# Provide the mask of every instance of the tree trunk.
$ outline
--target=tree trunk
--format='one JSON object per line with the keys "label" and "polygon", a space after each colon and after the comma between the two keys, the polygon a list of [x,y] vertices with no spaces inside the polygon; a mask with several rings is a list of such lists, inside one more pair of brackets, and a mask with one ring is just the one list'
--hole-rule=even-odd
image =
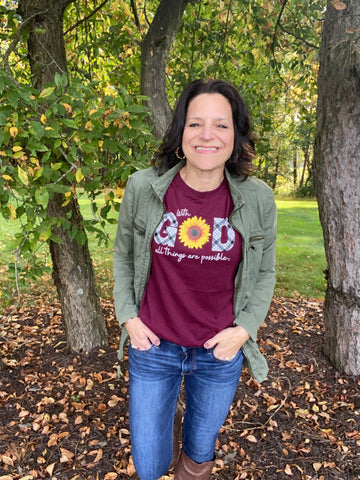
{"label": "tree trunk", "polygon": [[280,151],[277,155],[275,163],[275,171],[273,185],[273,190],[277,189],[276,188],[278,175],[279,175],[280,157]]}
{"label": "tree trunk", "polygon": [[302,187],[304,184],[306,168],[308,167],[309,161],[309,147],[307,147],[303,149],[304,157],[304,161],[301,175],[300,182],[299,186]]}
{"label": "tree trunk", "polygon": [[[67,333],[68,346],[74,351],[87,351],[106,344],[107,338],[106,329],[98,295],[95,286],[95,278],[87,241],[81,246],[71,238],[69,230],[65,230],[61,225],[53,228],[54,233],[62,239],[60,244],[51,242],[50,249],[53,265],[53,276],[62,308],[63,320]],[[28,27],[29,34],[28,41],[29,58],[34,86],[41,90],[45,82],[53,82],[56,72],[67,73],[67,68],[63,34],[63,10],[74,0],[22,0],[19,4],[19,13],[24,20],[31,17]],[[70,218],[65,216],[71,209],[71,223],[75,228],[82,229],[83,221],[77,199],[73,199],[66,207],[61,207],[64,200],[62,195],[56,195],[49,200],[48,213],[51,218]]]}
{"label": "tree trunk", "polygon": [[184,10],[189,0],[161,0],[151,25],[144,39],[141,50],[141,86],[142,94],[149,97],[148,104],[151,114],[150,121],[153,126],[153,132],[156,138],[161,139],[164,135],[169,125],[172,115],[168,100],[166,85],[166,66],[169,53],[179,27]]}
{"label": "tree trunk", "polygon": [[348,374],[360,375],[360,193],[359,188],[360,164],[360,51],[355,36],[359,28],[360,4],[358,0],[334,3],[329,0],[325,20],[320,55],[320,67],[318,81],[318,98],[317,127],[314,156],[314,170],[315,188],[319,206],[320,219],[323,229],[326,256],[328,264],[328,284],[324,306],[325,334],[325,351],[336,368]]}
{"label": "tree trunk", "polygon": [[293,184],[295,188],[297,185],[297,151],[295,150],[293,158]]}
{"label": "tree trunk", "polygon": [[[51,242],[50,249],[53,265],[53,276],[61,304],[63,320],[67,333],[67,343],[72,351],[85,352],[107,343],[107,333],[98,296],[96,290],[95,277],[91,257],[89,252],[87,238],[84,245],[80,246],[77,241],[69,238],[68,230],[65,231],[62,227],[55,227],[52,232],[61,238],[61,243]],[[48,211],[50,218],[65,218],[67,212],[71,211],[71,218],[72,226],[82,231],[82,217],[77,200],[73,199],[66,207],[62,207],[63,196],[59,194],[49,201]]]}

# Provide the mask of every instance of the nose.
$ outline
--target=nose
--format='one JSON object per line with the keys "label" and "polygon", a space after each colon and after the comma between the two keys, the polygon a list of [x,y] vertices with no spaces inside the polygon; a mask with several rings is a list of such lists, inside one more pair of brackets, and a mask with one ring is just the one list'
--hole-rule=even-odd
{"label": "nose", "polygon": [[211,125],[204,124],[201,130],[200,134],[200,138],[207,141],[212,139],[214,135],[213,134],[213,130]]}

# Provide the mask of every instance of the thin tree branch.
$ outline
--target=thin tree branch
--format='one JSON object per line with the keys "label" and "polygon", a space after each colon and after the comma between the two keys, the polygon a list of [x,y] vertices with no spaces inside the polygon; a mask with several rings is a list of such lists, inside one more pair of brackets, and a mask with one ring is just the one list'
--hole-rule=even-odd
{"label": "thin tree branch", "polygon": [[220,61],[221,56],[224,54],[225,48],[225,44],[228,32],[229,19],[232,5],[232,0],[230,0],[227,13],[225,30],[221,48],[221,51],[219,55],[217,55],[216,66],[218,66]]}
{"label": "thin tree branch", "polygon": [[141,26],[137,10],[137,8],[135,0],[131,0],[130,2],[131,4],[131,8],[133,13],[136,26],[139,32],[141,33]]}
{"label": "thin tree branch", "polygon": [[288,0],[283,0],[283,3],[279,13],[275,27],[275,28],[271,45],[271,50],[274,57],[275,51],[275,44],[277,33],[277,31],[280,25],[281,19],[283,13]]}
{"label": "thin tree branch", "polygon": [[109,0],[105,0],[88,15],[82,19],[77,22],[67,30],[64,33],[64,35],[68,34],[68,33],[76,28],[80,25],[85,22],[98,12]]}
{"label": "thin tree branch", "polygon": [[283,13],[288,0],[283,0],[283,3],[279,13],[275,27],[275,28],[271,45],[271,50],[273,58],[275,63],[276,69],[276,71],[281,81],[286,85],[286,81],[282,78],[275,55],[275,45],[277,34],[278,29],[280,25],[281,19]]}
{"label": "thin tree branch", "polygon": [[303,38],[298,36],[294,33],[287,30],[280,22],[279,25],[280,29],[284,32],[300,41],[311,48],[318,49],[320,47],[309,42]]}

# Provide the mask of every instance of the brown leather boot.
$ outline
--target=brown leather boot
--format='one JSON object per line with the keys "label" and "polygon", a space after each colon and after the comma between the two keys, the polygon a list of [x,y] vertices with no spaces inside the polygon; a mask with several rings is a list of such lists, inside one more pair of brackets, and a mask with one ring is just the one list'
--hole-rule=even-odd
{"label": "brown leather boot", "polygon": [[183,409],[181,405],[177,404],[175,412],[174,420],[173,441],[173,454],[171,462],[169,468],[169,470],[173,469],[176,465],[178,461],[180,454],[180,444],[182,428]]}
{"label": "brown leather boot", "polygon": [[175,473],[174,480],[208,480],[211,474],[215,461],[210,461],[201,463],[197,463],[192,460],[182,451],[181,452],[179,460]]}

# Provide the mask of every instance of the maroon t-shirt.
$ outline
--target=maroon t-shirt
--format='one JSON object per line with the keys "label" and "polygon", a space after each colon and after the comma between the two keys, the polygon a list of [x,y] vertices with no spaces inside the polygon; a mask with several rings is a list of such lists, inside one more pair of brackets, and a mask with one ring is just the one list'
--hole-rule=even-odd
{"label": "maroon t-shirt", "polygon": [[233,307],[234,279],[242,254],[242,237],[233,229],[228,220],[229,216],[233,209],[233,204],[226,179],[215,190],[204,192],[192,190],[177,173],[165,196],[164,201],[166,212],[161,223],[155,233],[152,243],[152,266],[150,278],[146,287],[140,310],[139,316],[148,327],[161,338],[186,347],[198,347],[221,330],[232,325],[234,318]]}

